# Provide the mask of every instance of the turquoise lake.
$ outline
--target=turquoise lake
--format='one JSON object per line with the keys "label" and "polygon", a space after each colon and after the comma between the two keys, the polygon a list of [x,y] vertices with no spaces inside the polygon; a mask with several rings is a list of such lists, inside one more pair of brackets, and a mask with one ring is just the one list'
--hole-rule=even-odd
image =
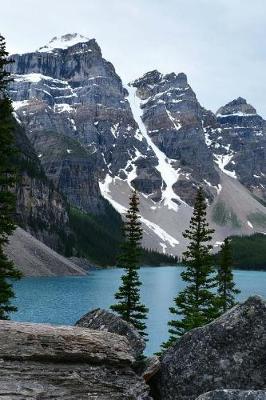
{"label": "turquoise lake", "polygon": [[[79,318],[87,312],[98,307],[108,309],[110,305],[114,303],[114,294],[119,286],[122,269],[92,270],[87,277],[61,277],[25,278],[14,284],[16,295],[15,304],[18,308],[18,312],[12,315],[11,319],[18,321],[36,322],[73,325]],[[159,350],[161,343],[168,338],[167,323],[171,316],[168,309],[173,303],[173,299],[184,285],[180,278],[181,267],[142,267],[139,272],[143,283],[142,290],[142,301],[148,306],[150,311],[147,323],[147,331],[149,335],[149,342],[147,343],[146,354],[151,354]],[[266,297],[266,272],[260,271],[248,271],[236,270],[234,274],[236,283],[241,292],[238,300],[245,300],[248,296],[256,294]]]}

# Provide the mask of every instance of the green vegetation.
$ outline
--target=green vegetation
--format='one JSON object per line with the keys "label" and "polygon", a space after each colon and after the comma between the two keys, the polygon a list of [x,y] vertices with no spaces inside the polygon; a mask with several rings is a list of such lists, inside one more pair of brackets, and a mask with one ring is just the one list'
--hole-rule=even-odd
{"label": "green vegetation", "polygon": [[[67,256],[75,255],[86,258],[91,262],[101,266],[115,266],[117,263],[118,255],[120,251],[120,247],[123,240],[122,227],[123,223],[121,217],[106,200],[105,203],[105,213],[100,215],[96,215],[84,213],[77,209],[72,207],[69,210],[69,229],[73,233],[64,238],[65,244],[65,249],[64,254]],[[177,265],[177,258],[169,255],[164,254],[148,249],[140,249],[140,265]],[[60,235],[64,235],[63,231]]]}
{"label": "green vegetation", "polygon": [[187,332],[194,328],[202,326],[210,322],[218,316],[219,312],[217,297],[212,290],[216,284],[216,280],[214,274],[213,262],[211,254],[212,247],[209,243],[215,230],[210,229],[206,219],[206,202],[203,194],[202,187],[198,189],[194,209],[189,228],[183,234],[184,238],[189,239],[189,245],[184,253],[182,262],[186,269],[181,274],[183,281],[187,283],[186,288],[180,292],[174,300],[175,306],[170,308],[170,312],[175,315],[181,316],[181,319],[176,319],[172,320],[168,323],[170,327],[169,332],[171,338],[161,347],[166,348],[173,344],[175,341]]}
{"label": "green vegetation", "polygon": [[[84,213],[74,208],[70,208],[69,213],[69,226],[74,235],[73,239],[74,245],[69,243],[69,245],[74,247],[74,254],[81,257],[87,258],[92,262],[104,266],[110,266],[116,264],[117,257],[122,239],[122,221],[120,215],[114,210],[110,204],[106,201],[105,210],[105,214],[97,215]],[[67,252],[71,252],[70,248]]]}
{"label": "green vegetation", "polygon": [[126,214],[126,220],[124,224],[124,240],[122,246],[121,253],[119,257],[119,263],[124,269],[124,274],[121,278],[122,283],[114,297],[118,302],[110,307],[114,311],[118,313],[124,320],[133,324],[138,331],[143,336],[147,336],[146,330],[146,325],[144,321],[147,317],[148,309],[140,301],[140,287],[142,284],[139,278],[138,270],[139,270],[141,242],[142,236],[142,230],[139,212],[139,199],[135,190],[130,197],[129,202],[129,208]]}
{"label": "green vegetation", "polygon": [[11,235],[15,228],[14,220],[15,206],[16,201],[15,196],[12,192],[12,188],[14,187],[16,180],[14,169],[10,161],[11,155],[13,155],[15,150],[14,142],[14,138],[12,133],[13,129],[12,107],[11,102],[7,95],[6,90],[9,80],[10,82],[9,74],[5,70],[6,65],[10,62],[7,59],[8,54],[5,49],[5,39],[0,35],[0,319],[8,319],[10,312],[16,311],[16,307],[12,306],[11,301],[14,297],[14,293],[9,279],[19,279],[21,275],[16,269],[13,263],[9,261],[4,252],[4,247],[8,241],[8,237]]}
{"label": "green vegetation", "polygon": [[226,208],[224,202],[220,201],[214,206],[212,213],[212,220],[218,225],[224,226],[226,225],[230,225],[234,228],[240,228],[241,224],[236,215],[232,210]]}
{"label": "green vegetation", "polygon": [[[247,269],[262,269],[266,270],[266,235],[258,233],[250,236],[236,236],[230,237],[230,242],[232,250],[232,264],[234,268]],[[215,257],[214,255],[215,263],[217,263],[220,255],[220,251]]]}
{"label": "green vegetation", "polygon": [[173,265],[177,265],[179,262],[178,258],[173,256],[161,253],[158,252],[153,250],[147,249],[141,249],[140,260],[140,264],[149,266],[153,265],[157,266],[164,265],[169,265],[167,266]]}
{"label": "green vegetation", "polygon": [[222,314],[226,311],[231,308],[236,304],[235,299],[235,295],[241,292],[235,288],[235,284],[233,279],[232,266],[232,257],[230,240],[227,237],[221,247],[221,250],[219,258],[217,279],[218,283],[218,290],[217,288],[219,305]]}

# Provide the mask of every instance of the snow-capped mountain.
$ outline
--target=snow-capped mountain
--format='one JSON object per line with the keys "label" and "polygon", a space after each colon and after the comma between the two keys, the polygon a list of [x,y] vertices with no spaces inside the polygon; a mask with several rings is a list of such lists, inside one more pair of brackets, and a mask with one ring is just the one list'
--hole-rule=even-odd
{"label": "snow-capped mountain", "polygon": [[58,37],[56,36],[50,40],[48,44],[41,47],[36,51],[41,52],[45,52],[45,53],[49,52],[53,52],[62,49],[66,49],[76,44],[81,43],[88,42],[89,38],[86,37],[77,33],[72,33],[74,34],[68,34],[61,36]]}
{"label": "snow-capped mountain", "polygon": [[203,187],[209,203],[209,219],[216,229],[215,241],[220,242],[227,234],[266,231],[266,209],[254,196],[262,201],[265,197],[265,121],[242,99],[238,99],[221,108],[216,115],[201,106],[184,73],[163,75],[157,71],[151,71],[128,85],[122,83],[112,64],[102,57],[101,50],[96,41],[76,34],[69,34],[52,40],[35,52],[11,56],[14,62],[10,67],[14,80],[10,88],[17,119],[25,129],[48,177],[67,198],[71,204],[87,212],[104,213],[103,196],[121,213],[126,210],[130,189],[134,187],[140,192],[145,246],[174,254],[180,254],[184,247],[182,232],[188,224],[196,190],[199,184]]}

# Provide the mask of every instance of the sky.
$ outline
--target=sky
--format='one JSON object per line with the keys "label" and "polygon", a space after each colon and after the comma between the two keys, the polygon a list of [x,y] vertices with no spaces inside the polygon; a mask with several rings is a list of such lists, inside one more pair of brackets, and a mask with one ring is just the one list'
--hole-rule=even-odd
{"label": "sky", "polygon": [[156,69],[163,73],[176,72],[186,72],[189,82],[203,106],[216,112],[219,107],[239,96],[243,97],[256,108],[259,113],[266,119],[266,0],[53,0],[10,0],[1,4],[0,31],[6,38],[9,53],[22,53],[34,50],[47,43],[52,37],[76,32],[88,37],[96,39],[102,50],[103,56],[112,63],[125,84],[151,70]]}

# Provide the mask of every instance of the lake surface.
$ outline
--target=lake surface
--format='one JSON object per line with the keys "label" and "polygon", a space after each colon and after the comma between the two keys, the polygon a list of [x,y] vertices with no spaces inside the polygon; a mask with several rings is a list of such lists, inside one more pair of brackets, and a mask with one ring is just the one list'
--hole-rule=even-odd
{"label": "lake surface", "polygon": [[[108,309],[110,305],[114,303],[114,294],[117,290],[120,283],[120,277],[123,271],[115,268],[104,270],[94,270],[86,277],[60,277],[24,278],[20,281],[15,283],[14,287],[17,297],[14,302],[19,311],[11,316],[12,320],[22,321],[72,325],[83,315],[89,311],[98,307]],[[173,299],[184,284],[180,278],[181,267],[145,267],[140,269],[140,275],[143,283],[142,290],[142,301],[148,306],[150,311],[147,323],[147,329],[149,336],[149,342],[147,343],[146,354],[151,354],[159,350],[161,343],[168,338],[167,322],[172,318],[168,308],[173,304]],[[238,270],[234,272],[236,284],[242,293],[238,296],[239,300],[245,300],[248,296],[256,294],[266,297],[266,272],[258,271],[242,271]]]}

